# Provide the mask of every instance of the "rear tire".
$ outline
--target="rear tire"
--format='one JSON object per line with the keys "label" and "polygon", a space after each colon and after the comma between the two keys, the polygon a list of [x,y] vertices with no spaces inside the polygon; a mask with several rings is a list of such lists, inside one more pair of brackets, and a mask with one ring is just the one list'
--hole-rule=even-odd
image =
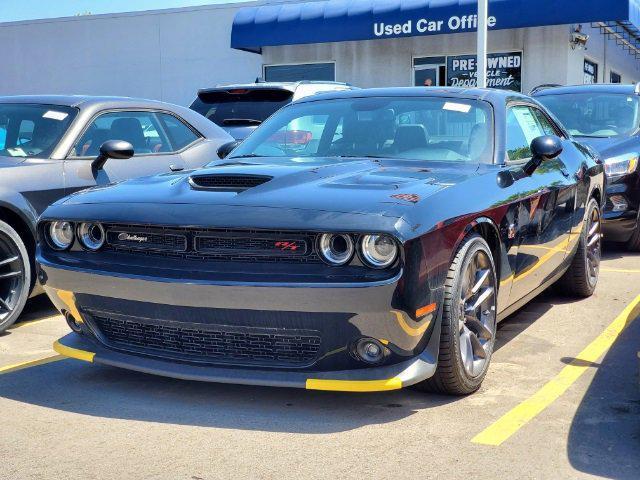
{"label": "rear tire", "polygon": [[4,331],[16,321],[22,312],[28,298],[31,284],[31,266],[28,254],[24,243],[16,231],[9,225],[4,222],[0,221],[0,332]]}
{"label": "rear tire", "polygon": [[484,239],[475,233],[464,239],[451,264],[445,284],[441,334],[437,369],[434,376],[416,385],[419,390],[455,395],[464,395],[472,393],[479,389],[488,369],[495,342],[497,285],[495,265],[490,248]]}
{"label": "rear tire", "polygon": [[598,280],[601,255],[602,236],[601,232],[602,224],[601,210],[596,200],[592,198],[586,208],[586,218],[575,255],[568,270],[558,282],[559,290],[566,295],[577,297],[589,297],[594,293]]}

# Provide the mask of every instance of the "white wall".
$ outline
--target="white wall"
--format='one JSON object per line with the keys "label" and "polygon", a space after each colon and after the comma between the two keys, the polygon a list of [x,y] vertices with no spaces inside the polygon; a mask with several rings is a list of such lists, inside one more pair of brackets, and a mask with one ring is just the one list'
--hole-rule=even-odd
{"label": "white wall", "polygon": [[583,25],[583,32],[590,36],[586,49],[569,49],[568,61],[569,69],[568,84],[581,84],[583,80],[584,58],[594,61],[598,64],[598,83],[608,83],[610,79],[610,71],[612,70],[622,75],[622,83],[634,83],[640,81],[640,61],[615,43],[615,39],[609,39],[601,34],[599,30]]}
{"label": "white wall", "polygon": [[[408,86],[413,84],[412,57],[469,54],[475,53],[476,43],[475,33],[458,33],[445,35],[335,43],[266,47],[263,52],[264,64],[270,64],[336,61],[336,80],[348,82],[361,87]],[[573,50],[569,47],[570,25],[555,26],[493,31],[489,33],[488,48],[490,52],[523,51],[522,75],[523,93],[527,93],[535,86],[546,83],[569,84],[583,83],[583,62],[585,54],[595,59],[600,66],[599,78],[601,83],[605,75],[604,60],[606,43],[606,82],[611,68],[623,75],[623,83],[632,83],[640,78],[640,62],[595,30],[585,26],[585,32],[591,35],[587,50]]]}
{"label": "white wall", "polygon": [[261,72],[261,56],[254,54],[230,49],[230,34],[235,12],[244,4],[234,4],[119,14],[89,16],[0,24],[0,44],[3,48],[0,66],[0,95],[27,94],[59,94],[125,95],[162,100],[185,105],[192,101],[198,88],[224,83],[253,81]]}

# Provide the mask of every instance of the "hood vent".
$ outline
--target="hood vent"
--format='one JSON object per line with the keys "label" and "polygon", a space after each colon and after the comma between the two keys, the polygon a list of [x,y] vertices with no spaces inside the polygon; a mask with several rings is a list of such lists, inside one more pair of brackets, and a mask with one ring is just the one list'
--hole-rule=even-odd
{"label": "hood vent", "polygon": [[271,180],[273,177],[260,175],[238,174],[208,174],[204,175],[194,175],[189,178],[190,185],[195,189],[202,189],[220,191],[229,191],[240,192],[263,184]]}

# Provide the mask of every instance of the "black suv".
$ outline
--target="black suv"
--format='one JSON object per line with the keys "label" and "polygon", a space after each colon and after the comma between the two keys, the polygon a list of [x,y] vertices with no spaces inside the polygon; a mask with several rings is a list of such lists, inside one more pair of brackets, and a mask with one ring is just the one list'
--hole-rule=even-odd
{"label": "black suv", "polygon": [[640,180],[638,165],[640,154],[640,85],[599,84],[588,85],[542,88],[536,90],[533,96],[553,113],[577,140],[593,148],[599,155],[604,163],[607,179],[604,233],[607,240],[626,243],[630,250],[640,251],[640,228],[639,224]]}

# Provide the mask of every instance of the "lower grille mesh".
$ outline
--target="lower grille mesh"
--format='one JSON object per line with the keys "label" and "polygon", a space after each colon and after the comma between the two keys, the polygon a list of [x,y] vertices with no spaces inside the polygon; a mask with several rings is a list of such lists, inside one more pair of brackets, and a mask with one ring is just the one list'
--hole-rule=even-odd
{"label": "lower grille mesh", "polygon": [[115,347],[131,348],[152,354],[183,358],[189,360],[243,364],[285,365],[298,366],[311,364],[317,356],[321,341],[319,331],[308,331],[288,330],[284,333],[270,329],[247,327],[240,328],[216,325],[198,327],[190,326],[178,326],[174,323],[167,325],[143,322],[136,318],[113,318],[92,313],[91,317],[101,334]]}

